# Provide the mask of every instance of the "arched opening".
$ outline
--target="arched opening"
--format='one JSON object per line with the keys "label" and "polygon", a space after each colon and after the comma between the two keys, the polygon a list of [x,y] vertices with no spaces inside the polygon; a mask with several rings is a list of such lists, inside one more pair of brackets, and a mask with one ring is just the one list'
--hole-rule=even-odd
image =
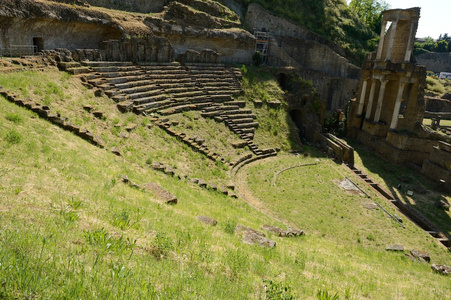
{"label": "arched opening", "polygon": [[277,80],[280,87],[280,88],[284,91],[288,90],[288,81],[289,79],[287,74],[285,73],[279,73],[277,76]]}

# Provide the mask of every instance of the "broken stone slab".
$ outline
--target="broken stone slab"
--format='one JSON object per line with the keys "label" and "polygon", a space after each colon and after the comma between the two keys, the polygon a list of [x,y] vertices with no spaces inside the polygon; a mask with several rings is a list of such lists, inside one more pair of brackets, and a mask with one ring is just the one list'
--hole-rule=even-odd
{"label": "broken stone slab", "polygon": [[231,190],[235,190],[235,186],[232,182],[228,182],[230,183],[227,183],[226,188]]}
{"label": "broken stone slab", "polygon": [[234,193],[229,191],[228,194],[231,198],[238,199],[238,196]]}
{"label": "broken stone slab", "polygon": [[374,203],[365,203],[367,204],[363,204],[363,207],[370,210],[374,209],[378,209],[378,206]]}
{"label": "broken stone slab", "polygon": [[248,233],[243,236],[242,241],[245,243],[252,245],[256,244],[262,247],[273,248],[276,246],[276,242],[265,237],[260,236],[252,233]]}
{"label": "broken stone slab", "polygon": [[95,115],[93,116],[99,119],[103,119],[104,117],[104,113],[100,111],[95,111],[91,114]]}
{"label": "broken stone slab", "polygon": [[93,106],[91,105],[83,105],[83,109],[88,112],[91,112],[93,110]]}
{"label": "broken stone slab", "polygon": [[208,225],[214,226],[217,225],[217,221],[207,216],[197,216],[196,219]]}
{"label": "broken stone slab", "polygon": [[100,148],[104,148],[106,147],[106,143],[105,142],[100,136],[96,135],[93,140],[93,142],[97,144]]}
{"label": "broken stone slab", "polygon": [[146,183],[141,186],[144,190],[152,192],[157,198],[167,204],[177,204],[178,200],[176,196],[171,193],[159,185],[155,183]]}
{"label": "broken stone slab", "polygon": [[205,188],[207,187],[207,183],[200,179],[199,179],[197,184],[200,186],[198,187]]}
{"label": "broken stone slab", "polygon": [[304,231],[302,230],[297,229],[289,227],[287,229],[288,236],[300,236],[304,235]]}
{"label": "broken stone slab", "polygon": [[243,235],[247,233],[251,233],[264,237],[266,237],[266,235],[262,232],[256,230],[249,227],[248,227],[241,225],[237,225],[235,229],[235,232]]}
{"label": "broken stone slab", "polygon": [[127,132],[120,131],[122,132],[119,133],[119,137],[126,139],[128,139],[130,136],[131,135]]}
{"label": "broken stone slab", "polygon": [[410,252],[412,256],[421,261],[430,262],[430,256],[427,252],[416,250],[411,250]]}
{"label": "broken stone slab", "polygon": [[276,234],[277,235],[282,237],[286,237],[288,232],[278,227],[274,226],[266,225],[264,225],[260,228],[262,229]]}
{"label": "broken stone slab", "polygon": [[128,177],[129,176],[123,175],[121,175],[121,181],[124,183],[129,183],[130,181]]}
{"label": "broken stone slab", "polygon": [[126,130],[129,132],[133,130],[137,127],[137,124],[131,123],[129,124],[125,127],[125,131]]}
{"label": "broken stone slab", "polygon": [[451,275],[451,267],[444,265],[431,265],[431,269],[435,272],[444,275]]}
{"label": "broken stone slab", "polygon": [[396,244],[394,245],[388,246],[386,247],[386,251],[402,252],[404,251],[404,247],[405,246]]}
{"label": "broken stone slab", "polygon": [[285,230],[275,226],[265,225],[264,225],[260,228],[262,229],[276,234],[281,237],[299,236],[303,235],[304,232],[301,230],[290,228],[287,229],[289,230]]}
{"label": "broken stone slab", "polygon": [[120,148],[114,147],[109,150],[114,154],[118,156],[122,156],[122,154],[119,149]]}

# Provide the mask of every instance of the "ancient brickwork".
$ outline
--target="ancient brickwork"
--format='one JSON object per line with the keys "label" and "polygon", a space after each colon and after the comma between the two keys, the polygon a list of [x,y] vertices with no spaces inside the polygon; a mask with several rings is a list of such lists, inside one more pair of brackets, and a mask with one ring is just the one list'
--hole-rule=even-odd
{"label": "ancient brickwork", "polygon": [[397,163],[408,162],[414,162],[420,165],[429,156],[433,146],[437,145],[438,141],[427,137],[421,126],[423,120],[425,107],[424,95],[425,81],[425,68],[410,61],[420,13],[419,7],[403,10],[390,10],[383,12],[381,37],[377,51],[367,55],[363,65],[357,100],[351,101],[348,122],[349,136],[356,138],[375,149],[378,153]]}
{"label": "ancient brickwork", "polygon": [[149,36],[143,37],[136,37],[126,38],[119,40],[109,40],[102,42],[101,48],[104,60],[109,61],[121,61],[144,62],[170,62],[175,60],[175,52],[170,42],[164,38],[152,36]]}
{"label": "ancient brickwork", "polygon": [[451,144],[440,142],[438,146],[433,148],[430,158],[424,162],[422,170],[424,174],[436,181],[441,183],[446,190],[451,191]]}

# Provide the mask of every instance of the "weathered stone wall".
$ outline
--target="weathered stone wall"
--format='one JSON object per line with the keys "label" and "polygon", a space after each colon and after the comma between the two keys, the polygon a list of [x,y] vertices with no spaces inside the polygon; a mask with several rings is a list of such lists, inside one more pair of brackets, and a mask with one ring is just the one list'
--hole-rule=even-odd
{"label": "weathered stone wall", "polygon": [[180,54],[184,53],[188,50],[194,50],[199,52],[205,49],[210,49],[217,52],[223,59],[228,59],[224,62],[245,63],[250,63],[254,48],[254,37],[246,31],[239,29],[231,29],[227,30],[215,29],[210,30],[206,29],[198,29],[188,26],[184,26],[163,21],[160,19],[148,17],[143,21],[152,31],[155,35],[167,38],[171,43],[174,48],[176,57]]}
{"label": "weathered stone wall", "polygon": [[119,30],[106,26],[88,23],[74,22],[66,22],[57,20],[36,18],[27,19],[23,18],[6,18],[0,17],[0,23],[9,25],[3,27],[0,33],[0,48],[8,49],[12,46],[13,48],[19,45],[33,46],[33,38],[41,38],[43,43],[43,50],[59,48],[66,48],[70,50],[74,50],[78,48],[98,48],[103,40],[121,38],[122,34]]}
{"label": "weathered stone wall", "polygon": [[121,10],[136,12],[144,13],[157,12],[161,12],[165,4],[167,4],[168,0],[115,0],[81,0],[83,1],[75,0],[50,0],[52,1],[66,3],[70,4],[79,2],[82,3],[87,3],[90,5]]}
{"label": "weathered stone wall", "polygon": [[432,152],[429,159],[425,161],[423,165],[422,172],[427,176],[437,182],[443,179],[444,183],[444,188],[449,191],[451,191],[451,144],[440,142],[438,146],[433,148]]}
{"label": "weathered stone wall", "polygon": [[451,53],[423,53],[423,54],[416,56],[417,63],[425,66],[428,71],[439,72],[451,72]]}
{"label": "weathered stone wall", "polygon": [[165,19],[172,20],[172,21],[182,25],[190,25],[205,28],[215,28],[219,29],[224,28],[238,27],[240,24],[236,21],[231,21],[221,18],[213,16],[205,12],[195,10],[188,6],[184,4],[172,1],[165,12]]}
{"label": "weathered stone wall", "polygon": [[123,33],[122,28],[112,21],[111,17],[103,13],[95,12],[82,8],[75,8],[68,6],[55,3],[46,3],[29,0],[13,1],[15,0],[2,0],[2,5],[0,5],[0,48],[10,48],[11,45],[33,46],[33,38],[42,38],[43,49],[66,48],[72,50],[78,48],[99,48],[101,40],[115,38],[121,38]]}
{"label": "weathered stone wall", "polygon": [[451,113],[451,101],[443,99],[426,97],[426,109],[424,110],[431,112],[446,112]]}
{"label": "weathered stone wall", "polygon": [[246,15],[246,25],[249,29],[268,30],[271,37],[271,41],[269,46],[268,63],[274,65],[290,66],[298,69],[301,77],[311,81],[320,94],[323,101],[327,103],[327,109],[332,110],[345,109],[347,102],[352,98],[356,96],[360,74],[360,68],[351,64],[342,56],[344,53],[342,49],[335,45],[326,45],[324,40],[309,30],[273,15],[258,5],[251,4]]}
{"label": "weathered stone wall", "polygon": [[121,61],[144,62],[172,62],[175,58],[175,53],[173,48],[169,41],[165,38],[152,36],[148,36],[144,37],[138,37],[126,38],[119,40],[108,40],[103,42],[101,47],[103,59],[109,61]]}
{"label": "weathered stone wall", "polygon": [[211,63],[215,64],[220,63],[220,58],[217,52],[209,49],[202,50],[201,52],[196,51],[188,49],[185,53],[179,55],[177,59],[179,62],[184,63]]}
{"label": "weathered stone wall", "polygon": [[304,40],[316,41],[328,47],[333,51],[344,57],[345,54],[342,48],[337,45],[329,44],[325,40],[309,30],[284,19],[276,16],[272,14],[257,4],[254,3],[249,5],[245,18],[245,24],[248,29],[253,32],[254,28],[260,29],[264,28],[269,31],[272,36],[280,37],[284,36],[296,38]]}

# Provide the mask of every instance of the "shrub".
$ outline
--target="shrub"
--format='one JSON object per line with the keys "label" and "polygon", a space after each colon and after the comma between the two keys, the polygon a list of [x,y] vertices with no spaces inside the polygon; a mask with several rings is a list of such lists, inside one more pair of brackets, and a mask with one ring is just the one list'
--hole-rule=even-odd
{"label": "shrub", "polygon": [[22,118],[19,115],[11,113],[8,113],[5,118],[7,118],[5,119],[14,123],[19,124],[22,122]]}
{"label": "shrub", "polygon": [[6,135],[5,139],[7,143],[12,144],[16,144],[20,143],[21,139],[21,138],[20,134],[16,131],[14,130],[10,130]]}
{"label": "shrub", "polygon": [[261,52],[257,51],[253,54],[252,58],[253,64],[256,66],[260,66],[263,62],[263,54],[262,56]]}

